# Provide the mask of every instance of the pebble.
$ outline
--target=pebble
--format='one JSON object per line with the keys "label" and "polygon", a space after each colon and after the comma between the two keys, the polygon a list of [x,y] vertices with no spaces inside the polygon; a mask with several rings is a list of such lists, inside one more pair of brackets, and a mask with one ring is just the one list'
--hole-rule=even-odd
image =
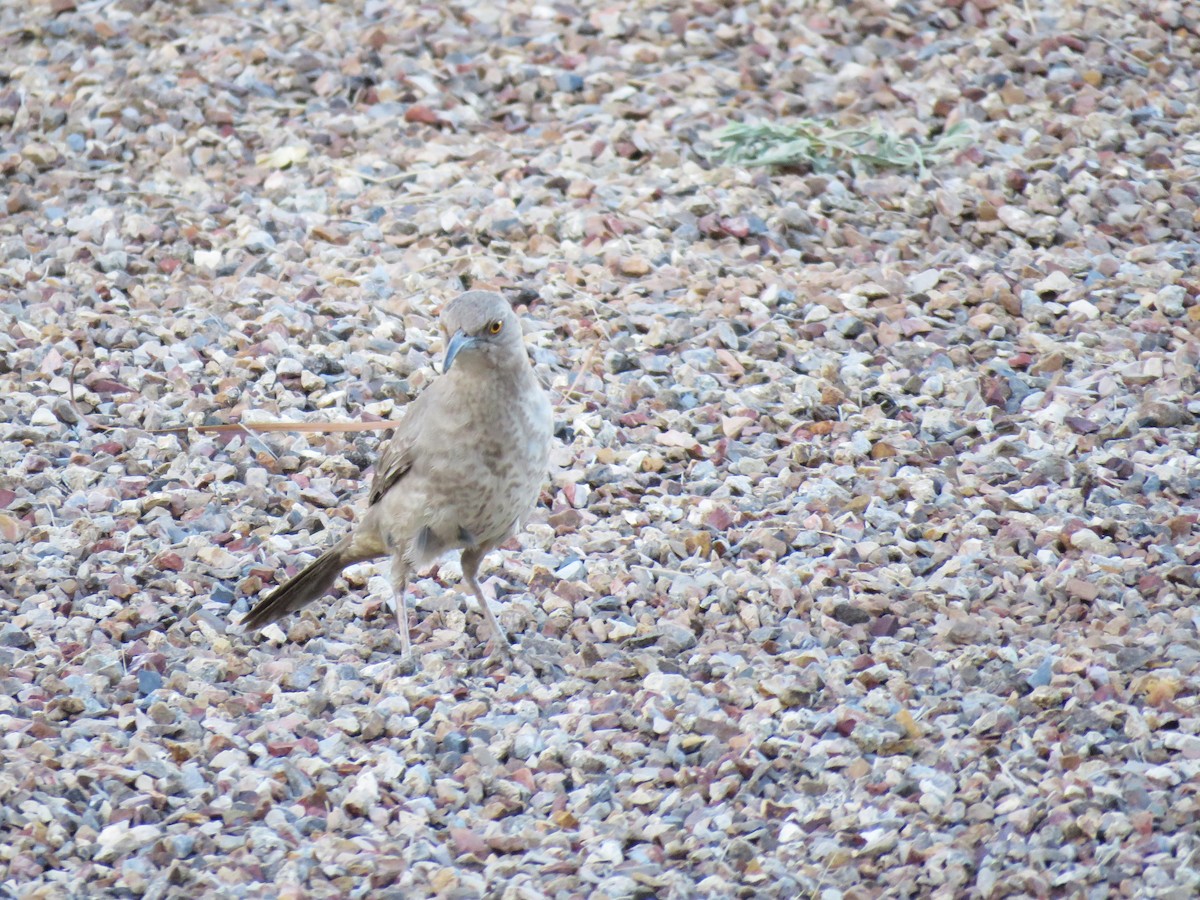
{"label": "pebble", "polygon": [[38,407],[33,413],[30,419],[30,424],[36,427],[49,427],[58,426],[60,423],[58,418],[53,411],[44,407]]}
{"label": "pebble", "polygon": [[141,695],[145,696],[150,694],[162,687],[164,679],[158,672],[148,669],[140,669],[137,674],[138,690]]}
{"label": "pebble", "polygon": [[1068,304],[1067,309],[1070,314],[1078,316],[1088,320],[1092,320],[1098,318],[1100,314],[1098,309],[1094,304],[1087,300],[1083,299],[1079,299]]}
{"label": "pebble", "polygon": [[97,263],[102,272],[125,271],[128,266],[128,253],[123,250],[116,250],[106,253],[102,253],[97,256]]}
{"label": "pebble", "polygon": [[621,274],[633,277],[641,277],[647,275],[651,270],[650,262],[643,257],[638,256],[622,257],[619,266]]}
{"label": "pebble", "polygon": [[1074,285],[1070,278],[1060,270],[1055,270],[1046,277],[1034,284],[1033,289],[1041,296],[1062,294],[1070,292]]}
{"label": "pebble", "polygon": [[256,253],[264,253],[273,249],[276,245],[276,239],[266,231],[260,230],[252,230],[246,234],[243,240],[243,244],[247,250]]}
{"label": "pebble", "polygon": [[28,649],[34,647],[34,642],[26,630],[12,623],[8,623],[0,627],[0,646],[22,649]]}

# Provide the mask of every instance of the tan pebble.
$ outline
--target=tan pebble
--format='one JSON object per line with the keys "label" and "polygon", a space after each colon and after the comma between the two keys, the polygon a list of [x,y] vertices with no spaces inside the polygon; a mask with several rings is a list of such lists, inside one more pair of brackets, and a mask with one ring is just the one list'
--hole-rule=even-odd
{"label": "tan pebble", "polygon": [[619,267],[621,274],[633,277],[639,277],[647,275],[651,270],[650,264],[644,257],[638,256],[625,257],[620,260]]}

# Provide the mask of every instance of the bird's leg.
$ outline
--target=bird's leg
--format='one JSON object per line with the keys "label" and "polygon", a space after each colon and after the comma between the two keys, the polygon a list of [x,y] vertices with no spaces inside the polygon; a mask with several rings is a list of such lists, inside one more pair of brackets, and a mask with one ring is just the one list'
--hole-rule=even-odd
{"label": "bird's leg", "polygon": [[416,672],[416,661],[412,650],[405,599],[407,580],[407,567],[397,560],[393,565],[393,577],[394,603],[397,627],[401,643],[401,655],[397,665],[401,674],[410,675]]}
{"label": "bird's leg", "polygon": [[507,636],[495,613],[486,599],[477,579],[478,566],[485,551],[475,547],[475,549],[464,549],[461,556],[461,564],[464,580],[476,598],[488,622],[491,633],[491,643],[492,649],[487,662],[496,661],[500,659],[511,660],[512,656]]}

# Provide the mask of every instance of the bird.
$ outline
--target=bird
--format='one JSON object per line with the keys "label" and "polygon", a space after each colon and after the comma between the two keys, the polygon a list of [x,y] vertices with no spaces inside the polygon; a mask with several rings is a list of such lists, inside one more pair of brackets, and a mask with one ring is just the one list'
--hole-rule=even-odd
{"label": "bird", "polygon": [[458,296],[443,308],[438,325],[446,342],[442,371],[408,406],[405,415],[380,453],[369,490],[367,508],[351,532],[289,580],[262,598],[240,622],[244,630],[260,629],[330,592],[340,572],[348,565],[389,556],[397,627],[401,643],[400,670],[408,675],[416,671],[405,600],[409,577],[446,553],[460,550],[462,578],[482,609],[491,633],[491,650],[486,663],[513,657],[507,636],[480,588],[477,575],[482,558],[517,532],[536,504],[547,477],[553,425],[552,404],[535,374],[524,344],[521,323],[507,301],[498,293],[474,290]]}

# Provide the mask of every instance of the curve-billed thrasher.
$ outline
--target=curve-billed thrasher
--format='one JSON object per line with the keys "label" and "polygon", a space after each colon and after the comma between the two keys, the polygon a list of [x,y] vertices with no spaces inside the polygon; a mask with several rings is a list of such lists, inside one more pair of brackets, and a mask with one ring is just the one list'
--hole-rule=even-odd
{"label": "curve-billed thrasher", "polygon": [[447,342],[442,374],[408,406],[407,413],[379,457],[370,491],[367,512],[352,532],[290,580],[262,599],[240,623],[247,628],[259,628],[305,606],[329,591],[341,570],[351,564],[390,554],[404,669],[415,671],[404,598],[408,576],[449,550],[460,549],[463,577],[482,608],[492,631],[493,656],[510,652],[506,636],[476,581],[482,556],[513,535],[536,502],[548,471],[548,458],[553,410],[529,363],[518,318],[499,294],[474,290],[457,297],[442,312],[440,325]]}

